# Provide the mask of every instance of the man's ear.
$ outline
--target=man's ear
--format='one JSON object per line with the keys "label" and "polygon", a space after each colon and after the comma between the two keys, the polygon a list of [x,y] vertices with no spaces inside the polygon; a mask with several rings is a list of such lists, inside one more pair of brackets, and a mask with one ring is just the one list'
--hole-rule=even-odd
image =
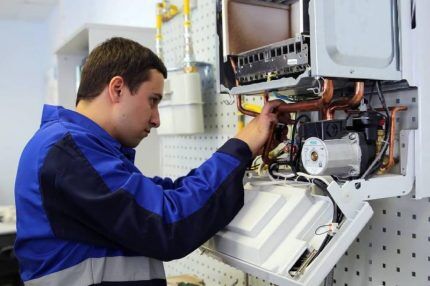
{"label": "man's ear", "polygon": [[125,86],[124,79],[120,76],[116,76],[112,78],[109,83],[108,88],[109,97],[112,103],[118,103],[120,100],[122,96],[122,92],[123,92]]}

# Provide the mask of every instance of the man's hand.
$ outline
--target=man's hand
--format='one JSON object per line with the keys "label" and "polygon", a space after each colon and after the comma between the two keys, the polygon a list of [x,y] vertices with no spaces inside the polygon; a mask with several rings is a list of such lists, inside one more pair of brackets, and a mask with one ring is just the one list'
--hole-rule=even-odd
{"label": "man's hand", "polygon": [[274,125],[278,123],[278,119],[276,114],[274,113],[277,107],[283,103],[279,100],[275,100],[266,103],[263,108],[261,113],[245,126],[235,137],[236,138],[241,140],[248,144],[249,147],[254,156],[256,156],[258,152],[263,146],[267,140],[271,129]]}

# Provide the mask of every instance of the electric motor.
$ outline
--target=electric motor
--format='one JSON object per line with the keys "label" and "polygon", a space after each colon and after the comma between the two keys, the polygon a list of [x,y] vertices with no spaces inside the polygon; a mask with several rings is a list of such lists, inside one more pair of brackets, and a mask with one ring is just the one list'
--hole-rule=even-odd
{"label": "electric motor", "polygon": [[340,177],[352,177],[357,176],[361,173],[360,166],[361,166],[362,150],[360,144],[360,138],[358,134],[354,132],[350,132],[345,136],[339,139],[323,140],[316,137],[310,137],[304,142],[301,154],[301,158],[303,166],[307,173],[314,175],[332,175]]}

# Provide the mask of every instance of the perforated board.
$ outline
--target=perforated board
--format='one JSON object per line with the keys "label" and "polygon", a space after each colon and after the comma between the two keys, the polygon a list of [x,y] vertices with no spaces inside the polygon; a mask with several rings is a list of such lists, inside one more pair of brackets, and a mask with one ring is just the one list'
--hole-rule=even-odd
{"label": "perforated board", "polygon": [[380,285],[401,286],[405,285],[416,286],[430,286],[430,199],[415,200],[412,195],[407,197],[386,199],[370,202],[375,214],[369,223],[336,266],[334,277],[335,281],[334,285],[348,286],[363,285]]}
{"label": "perforated board", "polygon": [[[421,286],[430,285],[430,199],[416,200],[410,197],[379,200],[370,202],[375,211],[373,218],[337,265],[334,272],[334,285],[350,286],[377,285]],[[227,95],[217,94],[214,81],[210,88],[203,93],[205,133],[192,136],[161,136],[161,161],[162,175],[174,178],[184,175],[210,157],[212,153],[236,132],[237,113],[234,99]],[[185,258],[164,264],[168,275],[193,274],[205,280],[206,285],[247,285],[260,286],[272,284],[242,272],[201,253],[197,250]],[[194,48],[196,59],[216,65],[218,49],[216,30],[215,0],[198,0],[197,8],[192,11],[192,27]],[[164,58],[168,67],[176,67],[183,59],[183,38],[182,17],[178,16],[164,25]],[[389,104],[405,104],[409,106],[409,111],[400,117],[399,122],[402,127],[416,128],[418,124],[416,113],[416,92],[410,90],[406,93],[399,92],[387,94]],[[258,97],[251,100],[258,101]]]}
{"label": "perforated board", "polygon": [[[210,157],[223,143],[234,135],[236,130],[236,109],[234,99],[227,95],[217,95],[215,81],[212,85],[208,89],[204,89],[203,99],[204,105],[204,123],[205,133],[192,136],[164,136],[160,137],[161,163],[162,176],[174,178],[184,175]],[[173,261],[165,264],[166,276],[174,276],[184,274],[193,274],[203,279],[207,285],[246,285],[246,275],[242,272],[201,253],[197,250],[183,259]],[[196,60],[216,65],[217,57],[216,17],[214,0],[199,0],[196,9],[192,9],[192,22],[193,44]],[[168,68],[174,68],[181,64],[184,54],[183,49],[184,45],[182,17],[178,16],[167,23],[163,26],[164,42],[164,60]]]}

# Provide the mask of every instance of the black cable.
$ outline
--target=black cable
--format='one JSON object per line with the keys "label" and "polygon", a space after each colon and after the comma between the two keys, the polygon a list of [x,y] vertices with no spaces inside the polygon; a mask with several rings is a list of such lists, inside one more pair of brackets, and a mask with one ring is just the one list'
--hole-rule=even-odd
{"label": "black cable", "polygon": [[340,222],[339,217],[340,219],[339,213],[341,213],[330,193],[327,188],[328,188],[328,186],[325,182],[320,179],[315,178],[314,180],[313,178],[313,183],[319,188],[328,196],[331,201],[333,205],[333,217],[332,222],[334,223],[338,223]]}
{"label": "black cable", "polygon": [[297,150],[295,159],[293,162],[293,149],[295,142],[295,138],[297,130],[297,126],[300,122],[302,119],[306,119],[308,122],[312,120],[310,118],[308,115],[304,114],[302,114],[295,119],[295,122],[293,127],[291,140],[290,155],[290,166],[293,172],[296,173],[298,168],[297,167],[297,162],[296,164],[297,159],[299,156],[301,148],[301,141],[300,139],[300,144],[298,150]]}
{"label": "black cable", "polygon": [[274,162],[276,163],[273,163],[269,166],[268,171],[271,177],[277,180],[281,180],[285,181],[285,180],[289,181],[293,181],[308,182],[303,178],[302,178],[296,174],[294,175],[296,176],[289,177],[279,176],[274,174],[274,171],[280,172],[278,167],[282,164],[277,163],[279,162]]}
{"label": "black cable", "polygon": [[[314,180],[313,178],[313,183],[325,193],[326,193],[329,198],[332,202],[333,206],[333,216],[332,223],[340,223],[343,217],[343,214],[338,207],[328,190],[328,186],[325,182],[320,179],[315,178]],[[319,255],[332,238],[332,236],[328,234],[327,234],[318,250],[310,263]]]}
{"label": "black cable", "polygon": [[298,145],[297,143],[298,147],[298,148],[296,156],[294,161],[295,169],[298,170],[300,169],[300,160],[299,160],[302,149],[302,137],[300,137],[299,140]]}
{"label": "black cable", "polygon": [[273,163],[269,166],[268,171],[271,177],[277,180],[280,180],[281,179],[280,176],[275,175],[273,172],[274,170],[278,171],[278,164],[274,163]]}
{"label": "black cable", "polygon": [[[370,175],[371,175],[376,171],[377,171],[383,162],[384,155],[387,150],[389,144],[386,143],[390,135],[390,126],[391,122],[390,113],[386,103],[384,95],[381,89],[380,81],[376,81],[376,88],[378,96],[379,99],[383,108],[386,113],[385,122],[385,130],[384,141],[385,143],[380,151],[381,156],[378,161],[373,161],[371,165],[369,166],[370,170],[366,170],[365,174],[364,179],[368,179]],[[378,154],[375,159],[376,160],[379,155],[380,154]]]}
{"label": "black cable", "polygon": [[371,104],[373,96],[376,83],[376,82],[377,81],[373,82],[371,90],[368,101],[369,106],[372,107]]}
{"label": "black cable", "polygon": [[[384,138],[384,141],[387,141],[389,137],[391,129],[390,127],[391,123],[390,112],[387,106],[384,95],[381,88],[381,86],[379,80],[376,84],[377,91],[378,93],[378,97],[386,113],[386,119],[385,117],[386,126],[386,130]],[[383,160],[383,157],[381,157],[381,164]],[[384,154],[387,148],[386,147],[384,151],[383,155]],[[388,147],[388,143],[386,146]]]}
{"label": "black cable", "polygon": [[387,128],[390,124],[390,113],[386,103],[384,95],[381,88],[380,81],[377,81],[376,83],[376,87],[378,95],[378,97],[386,113],[387,119]]}
{"label": "black cable", "polygon": [[[319,188],[328,196],[332,203],[333,207],[333,214],[332,223],[336,223],[338,224],[342,221],[343,217],[343,213],[341,212],[327,188],[329,187],[323,180],[316,178],[311,181]],[[299,175],[295,177],[291,178],[282,178],[272,173],[276,169],[277,171],[278,163],[274,163],[269,166],[268,171],[271,176],[276,179],[306,181],[306,178]],[[316,253],[313,257],[309,264],[319,255],[332,238],[332,236],[327,234]]]}

